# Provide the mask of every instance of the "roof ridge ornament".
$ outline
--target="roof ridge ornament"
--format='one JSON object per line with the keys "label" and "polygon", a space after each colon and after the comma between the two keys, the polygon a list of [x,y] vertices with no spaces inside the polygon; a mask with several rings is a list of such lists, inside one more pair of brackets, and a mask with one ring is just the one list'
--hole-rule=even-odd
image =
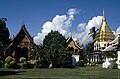
{"label": "roof ridge ornament", "polygon": [[103,8],[103,13],[102,20],[105,21],[106,20],[105,17],[104,9]]}
{"label": "roof ridge ornament", "polygon": [[25,22],[23,20],[22,22],[22,26],[25,26]]}
{"label": "roof ridge ornament", "polygon": [[104,15],[104,8],[103,10],[103,17]]}

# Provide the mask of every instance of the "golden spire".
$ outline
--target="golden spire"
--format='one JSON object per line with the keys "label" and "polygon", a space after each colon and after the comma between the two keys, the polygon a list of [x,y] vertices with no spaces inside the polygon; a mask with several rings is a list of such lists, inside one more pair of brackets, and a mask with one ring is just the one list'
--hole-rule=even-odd
{"label": "golden spire", "polygon": [[100,35],[99,39],[100,37],[100,42],[103,42],[108,41],[106,42],[113,40],[114,38],[114,36],[111,30],[107,24],[106,19],[104,13],[104,8],[103,10],[102,23],[101,24],[100,31]]}
{"label": "golden spire", "polygon": [[104,8],[103,10],[103,17],[104,15]]}
{"label": "golden spire", "polygon": [[105,21],[104,10],[103,8],[103,15],[102,20]]}

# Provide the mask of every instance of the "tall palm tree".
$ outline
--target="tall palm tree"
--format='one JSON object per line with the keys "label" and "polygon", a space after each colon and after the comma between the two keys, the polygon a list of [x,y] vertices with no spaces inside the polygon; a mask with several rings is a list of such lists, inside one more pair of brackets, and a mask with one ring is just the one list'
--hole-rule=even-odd
{"label": "tall palm tree", "polygon": [[89,34],[93,39],[94,41],[96,34],[95,27],[93,27],[90,29],[90,33]]}

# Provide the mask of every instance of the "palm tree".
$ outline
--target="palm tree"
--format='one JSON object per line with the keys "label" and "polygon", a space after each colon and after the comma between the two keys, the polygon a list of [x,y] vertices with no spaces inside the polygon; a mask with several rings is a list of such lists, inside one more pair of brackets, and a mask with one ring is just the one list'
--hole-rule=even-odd
{"label": "palm tree", "polygon": [[96,34],[95,27],[93,27],[90,29],[90,33],[89,34],[93,39],[94,41]]}

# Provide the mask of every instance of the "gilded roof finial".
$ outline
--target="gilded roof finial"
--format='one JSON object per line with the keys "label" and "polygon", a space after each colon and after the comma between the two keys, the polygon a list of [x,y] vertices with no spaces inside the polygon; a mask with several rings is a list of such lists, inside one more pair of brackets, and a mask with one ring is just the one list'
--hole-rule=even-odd
{"label": "gilded roof finial", "polygon": [[103,8],[103,16],[102,20],[105,21],[104,10]]}
{"label": "gilded roof finial", "polygon": [[22,26],[25,26],[25,22],[23,20],[22,22]]}
{"label": "gilded roof finial", "polygon": [[104,15],[104,8],[103,10],[103,17]]}

